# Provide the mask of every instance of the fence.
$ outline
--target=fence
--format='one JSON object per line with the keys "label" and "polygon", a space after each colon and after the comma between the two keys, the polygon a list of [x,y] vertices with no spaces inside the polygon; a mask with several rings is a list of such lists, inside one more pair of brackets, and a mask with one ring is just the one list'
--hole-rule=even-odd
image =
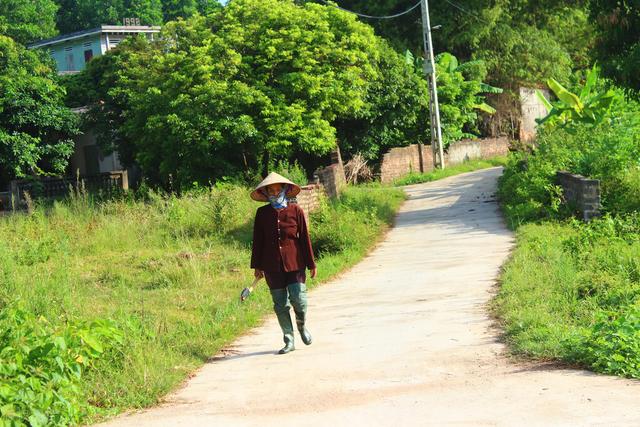
{"label": "fence", "polygon": [[109,194],[119,191],[126,190],[129,188],[127,171],[114,171],[97,175],[74,178],[64,177],[46,178],[42,178],[35,180],[15,180],[10,183],[10,192],[6,193],[0,193],[0,209],[7,210],[14,207],[17,209],[27,192],[32,198],[55,199],[63,198],[69,195],[70,189],[77,188],[83,188],[90,192],[101,192]]}

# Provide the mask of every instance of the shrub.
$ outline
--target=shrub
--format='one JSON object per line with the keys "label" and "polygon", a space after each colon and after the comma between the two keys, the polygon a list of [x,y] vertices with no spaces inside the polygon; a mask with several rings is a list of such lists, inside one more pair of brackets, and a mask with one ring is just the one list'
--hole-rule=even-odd
{"label": "shrub", "polygon": [[587,335],[585,341],[585,359],[596,371],[628,377],[640,378],[640,306],[635,305],[609,312],[600,312],[597,321]]}
{"label": "shrub", "polygon": [[74,424],[78,422],[83,412],[89,408],[80,393],[79,384],[84,371],[109,348],[122,343],[123,335],[111,322],[102,320],[97,321],[68,323],[61,327],[55,327],[43,316],[38,317],[14,304],[0,310],[0,426],[48,426]]}
{"label": "shrub", "polygon": [[615,213],[631,212],[640,206],[640,122],[638,118],[639,105],[631,101],[625,101],[615,106],[611,121],[594,127],[586,124],[575,124],[571,129],[555,128],[542,129],[536,142],[536,146],[532,153],[519,152],[512,155],[500,183],[499,194],[502,200],[505,213],[512,224],[545,218],[566,216],[567,212],[560,209],[561,193],[555,182],[555,173],[559,170],[564,170],[601,180],[602,200],[604,211]]}

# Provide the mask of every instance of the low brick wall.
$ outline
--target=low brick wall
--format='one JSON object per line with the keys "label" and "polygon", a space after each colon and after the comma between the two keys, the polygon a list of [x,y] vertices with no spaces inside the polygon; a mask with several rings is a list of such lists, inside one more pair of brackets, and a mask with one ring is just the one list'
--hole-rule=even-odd
{"label": "low brick wall", "polygon": [[334,198],[338,196],[346,184],[346,178],[343,166],[341,163],[336,163],[321,169],[318,169],[315,174],[317,176],[320,183],[324,188],[324,190],[329,197]]}
{"label": "low brick wall", "polygon": [[391,182],[399,178],[412,172],[427,172],[433,169],[433,153],[430,145],[424,145],[415,144],[405,147],[399,147],[393,148],[384,154],[380,169],[380,174],[381,182],[386,183]]}
{"label": "low brick wall", "polygon": [[301,191],[296,198],[296,203],[304,210],[305,216],[307,220],[307,224],[309,224],[309,213],[314,211],[320,207],[320,199],[324,191],[323,186],[319,184],[312,184],[310,185],[302,186]]}
{"label": "low brick wall", "polygon": [[[412,172],[428,173],[434,170],[433,154],[431,145],[421,145],[416,144],[405,147],[394,148],[383,155],[380,171],[381,182],[389,183]],[[445,154],[445,165],[453,165],[460,164],[473,159],[483,159],[507,155],[509,151],[509,140],[505,137],[473,140],[464,140],[452,143]]]}
{"label": "low brick wall", "polygon": [[578,212],[585,221],[589,220],[600,215],[600,181],[596,179],[591,179],[564,171],[559,171],[556,175],[556,182],[562,187],[564,199],[567,204]]}
{"label": "low brick wall", "polygon": [[477,140],[463,140],[450,144],[445,155],[445,166],[459,164],[473,160],[482,158],[482,151],[481,147],[482,143]]}

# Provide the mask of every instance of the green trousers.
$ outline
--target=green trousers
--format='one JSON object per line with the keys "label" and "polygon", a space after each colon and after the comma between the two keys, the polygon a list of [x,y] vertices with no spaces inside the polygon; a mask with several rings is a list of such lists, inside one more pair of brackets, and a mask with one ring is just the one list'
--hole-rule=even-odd
{"label": "green trousers", "polygon": [[311,336],[305,328],[307,308],[307,291],[305,283],[293,283],[282,289],[274,289],[270,290],[274,306],[274,310],[283,333],[283,337],[286,348],[293,345],[294,339],[294,335],[293,325],[290,314],[290,309],[293,305],[297,327],[302,337],[303,341],[307,345],[311,343]]}

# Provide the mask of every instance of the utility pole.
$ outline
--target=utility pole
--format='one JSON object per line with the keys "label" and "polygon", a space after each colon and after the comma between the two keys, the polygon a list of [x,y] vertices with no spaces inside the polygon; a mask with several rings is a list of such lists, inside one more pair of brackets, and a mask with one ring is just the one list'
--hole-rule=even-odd
{"label": "utility pole", "polygon": [[424,67],[424,71],[428,82],[429,96],[431,135],[431,142],[434,160],[434,165],[443,169],[445,168],[444,159],[440,118],[436,81],[435,64],[431,34],[431,29],[428,6],[428,0],[421,0],[424,52],[425,50]]}

